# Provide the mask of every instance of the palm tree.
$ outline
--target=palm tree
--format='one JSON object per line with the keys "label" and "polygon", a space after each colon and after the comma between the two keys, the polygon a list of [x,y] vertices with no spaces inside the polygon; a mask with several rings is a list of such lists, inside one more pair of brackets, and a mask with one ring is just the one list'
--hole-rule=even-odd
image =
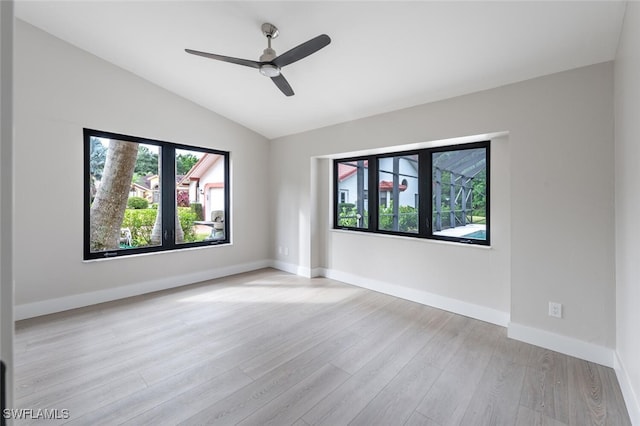
{"label": "palm tree", "polygon": [[[151,235],[151,245],[162,245],[162,235],[163,231],[162,224],[162,199],[161,197],[157,212],[156,218],[155,220]],[[179,220],[178,210],[177,203],[177,199],[174,195],[173,200],[175,204],[175,220],[174,224],[175,234],[175,243],[180,243],[184,242],[184,233]],[[162,182],[162,172],[161,168],[158,168],[158,177],[160,182]]]}
{"label": "palm tree", "polygon": [[120,230],[125,211],[138,151],[138,143],[111,140],[107,154],[101,184],[97,191],[96,196],[90,209],[90,245],[91,251],[99,251],[119,249]]}

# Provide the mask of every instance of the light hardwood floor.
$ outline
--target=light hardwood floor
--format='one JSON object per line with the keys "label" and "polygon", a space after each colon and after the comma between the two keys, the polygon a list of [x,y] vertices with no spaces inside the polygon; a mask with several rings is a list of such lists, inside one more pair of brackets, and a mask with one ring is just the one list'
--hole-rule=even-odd
{"label": "light hardwood floor", "polygon": [[268,269],[208,282],[18,322],[16,326],[16,408],[69,409],[70,419],[62,421],[33,421],[32,424],[113,425],[235,424],[252,425],[478,425],[631,425],[614,372],[608,368],[506,338],[506,329],[455,314],[326,279],[307,279]]}

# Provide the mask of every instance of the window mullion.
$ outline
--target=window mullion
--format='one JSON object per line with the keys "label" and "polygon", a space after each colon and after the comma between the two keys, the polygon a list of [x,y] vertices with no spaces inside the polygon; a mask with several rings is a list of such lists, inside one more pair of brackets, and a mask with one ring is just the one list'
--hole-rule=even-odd
{"label": "window mullion", "polygon": [[429,150],[422,150],[419,154],[419,235],[423,237],[430,237],[431,233],[431,221],[432,215],[431,211],[432,205],[432,192],[431,159],[431,155]]}
{"label": "window mullion", "polygon": [[378,229],[379,199],[378,176],[378,170],[377,157],[371,156],[367,158],[369,170],[368,180],[369,196],[368,200],[369,208],[369,225],[368,230],[376,232]]}
{"label": "window mullion", "polygon": [[337,206],[338,206],[340,202],[339,195],[339,164],[338,160],[334,160],[333,165],[333,199],[333,224],[334,228],[338,227],[340,222],[339,221],[339,214]]}
{"label": "window mullion", "polygon": [[176,247],[175,238],[176,208],[175,154],[175,147],[168,145],[164,145],[161,151],[161,167],[160,171],[161,181],[161,201],[158,214],[162,214],[162,246],[166,249],[170,249]]}

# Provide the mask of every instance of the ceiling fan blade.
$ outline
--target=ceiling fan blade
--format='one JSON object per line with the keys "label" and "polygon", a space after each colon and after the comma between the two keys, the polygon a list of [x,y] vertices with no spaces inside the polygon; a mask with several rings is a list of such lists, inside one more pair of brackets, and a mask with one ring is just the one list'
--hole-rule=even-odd
{"label": "ceiling fan blade", "polygon": [[293,96],[294,92],[288,82],[282,74],[277,75],[279,76],[271,77],[272,80],[281,91],[287,96]]}
{"label": "ceiling fan blade", "polygon": [[225,56],[204,52],[188,49],[184,49],[187,53],[208,58],[235,64],[242,65],[250,67],[259,69],[262,63],[255,61],[249,60],[231,57]]}
{"label": "ceiling fan blade", "polygon": [[331,41],[330,37],[325,33],[295,47],[273,59],[272,63],[279,67],[283,67],[306,57],[328,45]]}

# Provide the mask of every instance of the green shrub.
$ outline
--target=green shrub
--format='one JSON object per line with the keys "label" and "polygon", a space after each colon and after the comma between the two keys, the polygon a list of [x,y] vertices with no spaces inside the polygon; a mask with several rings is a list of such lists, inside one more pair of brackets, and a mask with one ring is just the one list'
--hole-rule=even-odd
{"label": "green shrub", "polygon": [[130,209],[147,209],[149,205],[148,201],[144,198],[140,197],[130,197],[127,202],[127,207]]}
{"label": "green shrub", "polygon": [[[151,244],[151,236],[155,222],[158,210],[151,208],[145,209],[126,209],[124,218],[121,227],[130,229],[132,236],[132,247],[143,247]],[[178,218],[184,234],[184,242],[192,242],[198,240],[194,230],[194,223],[197,219],[196,213],[192,211],[190,207],[178,207]]]}
{"label": "green shrub", "polygon": [[196,214],[197,220],[203,221],[204,219],[204,213],[203,208],[201,203],[197,203],[193,202],[195,203],[191,203],[190,207],[192,211]]}
{"label": "green shrub", "polygon": [[[399,217],[398,222],[398,231],[403,232],[417,232],[418,228],[418,212],[416,208],[409,206],[404,206],[400,205],[398,213]],[[380,207],[379,212],[379,229],[384,230],[393,230],[393,207],[391,201],[388,208]]]}
{"label": "green shrub", "polygon": [[197,240],[194,230],[194,222],[198,220],[197,215],[190,207],[178,207],[178,218],[182,229],[184,234],[184,242],[193,242]]}
{"label": "green shrub", "polygon": [[151,242],[151,235],[157,214],[157,210],[151,209],[126,209],[124,219],[122,224],[122,228],[129,228],[132,235],[132,247],[148,246]]}
{"label": "green shrub", "polygon": [[[358,227],[358,214],[356,205],[352,203],[339,203],[338,208],[338,226]],[[368,214],[366,210],[364,210],[361,218],[364,221],[359,225],[363,227],[368,227]]]}
{"label": "green shrub", "polygon": [[357,218],[356,216],[357,212],[355,208],[355,204],[351,203],[339,203],[338,208],[339,213],[338,226],[346,226],[353,227],[357,226]]}

